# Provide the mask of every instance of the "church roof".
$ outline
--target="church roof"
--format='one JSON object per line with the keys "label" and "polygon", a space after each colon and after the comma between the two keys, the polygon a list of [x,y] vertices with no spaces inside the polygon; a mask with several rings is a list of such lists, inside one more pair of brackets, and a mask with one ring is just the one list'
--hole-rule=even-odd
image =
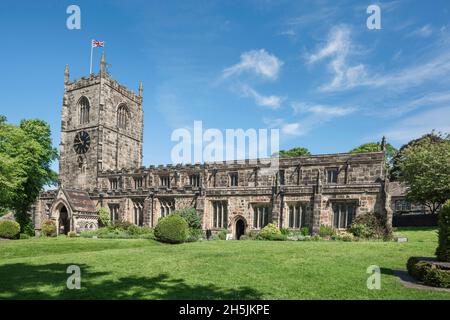
{"label": "church roof", "polygon": [[96,207],[94,202],[90,197],[88,193],[84,191],[62,189],[67,199],[67,200],[73,211],[84,212],[96,212]]}

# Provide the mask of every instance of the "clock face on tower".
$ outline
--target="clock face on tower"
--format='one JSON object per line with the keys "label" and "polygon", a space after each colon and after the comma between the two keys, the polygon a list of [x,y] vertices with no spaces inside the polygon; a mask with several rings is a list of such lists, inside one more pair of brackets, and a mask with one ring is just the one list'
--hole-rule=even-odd
{"label": "clock face on tower", "polygon": [[76,134],[74,141],[74,146],[73,144],[74,149],[77,154],[82,154],[86,153],[89,149],[91,140],[89,134],[85,131],[81,131]]}

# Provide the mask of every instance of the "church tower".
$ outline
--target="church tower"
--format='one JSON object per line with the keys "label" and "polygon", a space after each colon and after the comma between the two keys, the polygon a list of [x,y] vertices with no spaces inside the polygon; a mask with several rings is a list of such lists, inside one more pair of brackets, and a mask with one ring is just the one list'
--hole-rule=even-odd
{"label": "church tower", "polygon": [[126,168],[138,168],[142,165],[143,115],[142,102],[143,86],[140,82],[138,95],[111,78],[106,69],[106,64],[104,54],[102,54],[99,74],[91,74],[73,81],[69,81],[69,67],[65,67],[64,93],[62,111],[59,174],[61,187],[66,189],[91,190],[98,186],[98,172]]}

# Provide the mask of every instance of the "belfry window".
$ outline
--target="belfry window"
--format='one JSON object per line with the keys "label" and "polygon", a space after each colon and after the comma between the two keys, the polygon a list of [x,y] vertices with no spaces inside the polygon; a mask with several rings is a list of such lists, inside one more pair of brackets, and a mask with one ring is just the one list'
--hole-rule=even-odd
{"label": "belfry window", "polygon": [[121,104],[123,105],[120,105],[117,111],[117,124],[118,128],[125,129],[127,129],[129,125],[130,120],[129,113],[127,106],[125,104]]}
{"label": "belfry window", "polygon": [[232,172],[234,173],[230,173],[230,186],[238,186],[238,173],[236,172]]}
{"label": "belfry window", "polygon": [[89,123],[89,113],[90,109],[89,100],[84,96],[83,96],[79,99],[78,103],[79,107],[79,124],[84,124]]}

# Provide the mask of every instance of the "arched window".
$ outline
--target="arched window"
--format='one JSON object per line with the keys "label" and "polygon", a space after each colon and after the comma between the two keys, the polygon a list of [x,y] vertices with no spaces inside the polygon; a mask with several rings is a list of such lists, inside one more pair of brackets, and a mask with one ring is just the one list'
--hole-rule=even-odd
{"label": "arched window", "polygon": [[83,96],[79,99],[78,103],[79,107],[79,124],[85,124],[89,122],[89,113],[90,109],[89,100],[84,96]]}
{"label": "arched window", "polygon": [[121,104],[123,105],[120,105],[117,111],[117,125],[118,127],[123,129],[127,129],[129,124],[130,119],[129,118],[129,112],[127,107],[125,104]]}

